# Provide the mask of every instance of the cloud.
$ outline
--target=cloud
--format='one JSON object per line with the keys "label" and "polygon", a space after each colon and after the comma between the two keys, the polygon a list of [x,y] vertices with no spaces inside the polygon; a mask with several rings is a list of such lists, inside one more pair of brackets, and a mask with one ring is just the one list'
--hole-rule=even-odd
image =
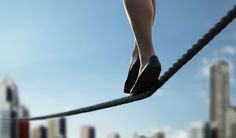
{"label": "cloud", "polygon": [[210,72],[210,68],[213,61],[212,59],[204,58],[202,59],[200,65],[201,63],[200,67],[201,65],[200,70],[200,76],[206,78],[207,77],[208,79]]}
{"label": "cloud", "polygon": [[174,130],[172,126],[164,126],[163,128],[159,128],[153,129],[152,134],[154,134],[160,132],[165,132],[163,133],[167,134],[173,131]]}
{"label": "cloud", "polygon": [[233,56],[236,55],[236,47],[230,46],[231,45],[228,45],[224,46],[221,50],[221,51],[224,55],[225,54]]}
{"label": "cloud", "polygon": [[171,138],[187,138],[187,132],[179,130],[178,130],[174,131],[175,132],[171,135],[167,137]]}
{"label": "cloud", "polygon": [[165,133],[165,137],[170,138],[187,138],[187,131],[182,130],[174,128],[171,126],[167,126],[163,127],[163,129],[155,129],[153,132],[153,133],[160,132],[160,131]]}

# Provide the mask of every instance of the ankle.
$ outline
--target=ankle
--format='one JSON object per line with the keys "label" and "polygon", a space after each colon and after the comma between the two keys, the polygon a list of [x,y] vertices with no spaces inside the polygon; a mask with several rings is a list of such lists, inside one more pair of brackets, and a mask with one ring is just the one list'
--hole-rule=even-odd
{"label": "ankle", "polygon": [[137,54],[132,54],[131,60],[134,61],[136,61],[139,57],[139,55]]}
{"label": "ankle", "polygon": [[140,57],[141,63],[141,67],[140,65],[141,69],[140,67],[141,71],[143,68],[152,56],[156,56],[157,55],[153,52],[154,53],[145,54],[147,55],[143,55]]}
{"label": "ankle", "polygon": [[139,58],[139,55],[136,44],[135,47],[132,53],[132,60],[137,60],[135,59]]}

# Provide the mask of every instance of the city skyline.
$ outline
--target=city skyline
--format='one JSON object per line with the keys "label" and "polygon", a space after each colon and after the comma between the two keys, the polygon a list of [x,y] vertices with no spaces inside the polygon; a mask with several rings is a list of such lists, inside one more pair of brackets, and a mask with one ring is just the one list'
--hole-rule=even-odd
{"label": "city skyline", "polygon": [[[202,122],[190,123],[188,131],[184,137],[187,138],[232,138],[236,136],[235,132],[236,126],[236,106],[231,105],[230,100],[230,79],[231,77],[230,62],[225,60],[217,60],[210,65],[209,70],[209,85],[210,87],[209,92],[210,98],[209,96],[210,104],[209,113],[210,119],[206,122]],[[48,123],[47,127],[42,125],[32,128],[32,135],[29,127],[31,123],[24,120],[16,121],[0,120],[0,134],[5,138],[28,138],[32,136],[32,138],[52,138],[56,137],[61,138],[67,138],[67,126],[65,118],[48,119]],[[0,104],[1,102],[0,114],[2,118],[29,117],[29,110],[24,106],[20,103],[20,99],[18,97],[18,91],[17,86],[12,79],[8,75],[2,80],[0,82]],[[96,128],[93,126],[81,126],[80,131],[80,138],[96,138]],[[135,133],[133,134],[133,138],[165,138],[165,132],[159,131],[153,133],[151,137],[146,136]],[[110,133],[107,138],[120,138],[119,133]],[[5,104],[8,104],[10,108],[6,108]]]}
{"label": "city skyline", "polygon": [[[0,15],[1,19],[0,26],[0,78],[4,78],[4,74],[9,74],[17,84],[21,101],[30,111],[30,116],[36,116],[69,110],[124,96],[123,90],[123,82],[126,75],[134,40],[124,10],[122,1],[97,1],[83,0],[79,1],[71,0],[67,1],[44,0],[40,1],[0,1]],[[232,74],[230,88],[230,97],[231,105],[236,105],[235,59],[236,55],[236,25],[235,20],[190,62],[174,76],[154,95],[148,99],[135,103],[97,112],[68,117],[66,122],[69,124],[68,137],[77,138],[80,125],[86,125],[97,126],[97,137],[106,137],[110,132],[117,131],[121,137],[132,137],[134,132],[149,136],[158,129],[165,130],[167,138],[179,138],[185,136],[189,123],[193,121],[209,121],[209,67],[214,60],[223,58],[229,60]],[[163,66],[163,72],[193,44],[200,37],[235,5],[235,1],[204,1],[185,0],[181,1],[157,1],[157,16],[153,31],[153,44]],[[47,127],[47,122],[36,121],[31,123],[31,128],[42,124]]]}

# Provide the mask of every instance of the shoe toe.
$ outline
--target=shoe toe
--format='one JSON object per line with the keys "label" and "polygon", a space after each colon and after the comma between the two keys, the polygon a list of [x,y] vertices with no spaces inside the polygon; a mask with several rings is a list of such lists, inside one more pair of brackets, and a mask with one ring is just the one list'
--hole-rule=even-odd
{"label": "shoe toe", "polygon": [[130,93],[131,90],[136,81],[138,75],[140,64],[139,59],[137,59],[131,67],[130,67],[127,78],[124,84],[124,93]]}

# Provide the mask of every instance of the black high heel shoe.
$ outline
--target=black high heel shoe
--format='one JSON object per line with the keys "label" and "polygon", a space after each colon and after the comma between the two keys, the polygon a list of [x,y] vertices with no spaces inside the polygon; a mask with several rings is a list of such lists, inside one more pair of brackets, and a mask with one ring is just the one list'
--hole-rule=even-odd
{"label": "black high heel shoe", "polygon": [[157,87],[156,81],[157,83],[156,79],[160,77],[159,76],[161,71],[161,65],[157,57],[158,56],[152,56],[146,64],[139,75],[132,89],[131,90],[131,94],[138,94],[146,91],[149,90],[155,89],[156,85]]}
{"label": "black high heel shoe", "polygon": [[126,93],[130,93],[131,88],[132,88],[135,83],[136,80],[138,76],[140,66],[140,62],[139,57],[131,64],[133,65],[130,65],[127,78],[124,85],[124,92]]}

